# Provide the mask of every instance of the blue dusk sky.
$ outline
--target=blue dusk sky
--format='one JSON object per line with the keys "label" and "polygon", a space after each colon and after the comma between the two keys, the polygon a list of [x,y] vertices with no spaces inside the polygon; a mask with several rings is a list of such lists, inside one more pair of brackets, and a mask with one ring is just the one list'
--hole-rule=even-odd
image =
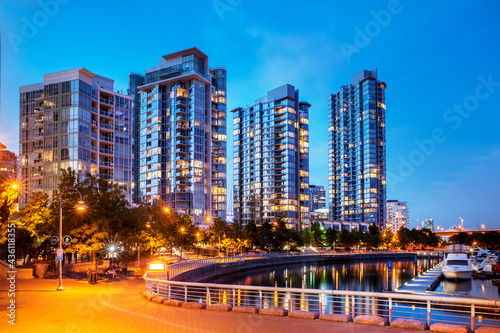
{"label": "blue dusk sky", "polygon": [[[225,66],[228,72],[228,109],[247,105],[276,87],[288,83],[299,89],[301,98],[312,104],[310,115],[310,183],[328,187],[327,99],[361,70],[378,68],[378,79],[386,82],[386,113],[388,198],[409,202],[411,227],[417,226],[417,219],[434,218],[437,226],[450,227],[463,218],[465,228],[477,228],[483,223],[489,228],[500,228],[500,66],[500,3],[495,1],[458,2],[454,1],[313,1],[199,0],[185,1],[153,0],[140,1],[4,0],[0,2],[0,21],[2,37],[2,106],[0,138],[12,151],[18,152],[18,86],[41,82],[44,74],[80,67],[115,80],[115,89],[128,89],[128,74],[132,71],[143,73],[146,68],[156,66],[162,55],[195,46],[208,55],[212,66]],[[228,114],[228,180],[232,186],[232,114]]]}

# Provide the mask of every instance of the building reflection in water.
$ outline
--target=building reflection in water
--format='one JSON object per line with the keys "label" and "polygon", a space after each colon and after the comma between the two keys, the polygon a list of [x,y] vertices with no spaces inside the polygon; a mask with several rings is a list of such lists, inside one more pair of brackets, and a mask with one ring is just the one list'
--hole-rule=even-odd
{"label": "building reflection in water", "polygon": [[310,265],[300,265],[277,266],[244,272],[240,272],[220,277],[213,282],[218,283],[284,287],[291,288],[306,288],[326,290],[377,291],[395,290],[413,278],[417,266],[421,266],[424,271],[430,268],[439,261],[432,259],[421,259],[416,264],[413,260],[397,261],[392,261],[392,269],[388,269],[388,260],[356,261],[342,263]]}

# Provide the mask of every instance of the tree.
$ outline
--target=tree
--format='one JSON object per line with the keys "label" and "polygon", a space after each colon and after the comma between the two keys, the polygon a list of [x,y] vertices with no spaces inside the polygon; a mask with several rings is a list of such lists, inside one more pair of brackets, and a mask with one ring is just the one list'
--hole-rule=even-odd
{"label": "tree", "polygon": [[149,229],[149,228],[146,230],[142,230],[140,234],[140,237],[142,241],[140,243],[144,244],[146,249],[150,250],[150,253],[152,257],[156,248],[160,247],[166,243],[166,241],[162,234],[156,229]]}
{"label": "tree", "polygon": [[449,239],[450,243],[461,244],[472,245],[472,237],[468,234],[464,232],[459,232],[458,234],[452,235]]}
{"label": "tree", "polygon": [[92,254],[92,269],[94,272],[97,268],[96,253],[103,248],[105,244],[104,240],[108,235],[108,233],[100,230],[101,223],[98,222],[90,224],[85,224],[71,231],[72,239],[71,245],[67,248],[70,250],[77,251],[83,255],[88,254]]}
{"label": "tree", "polygon": [[252,221],[245,225],[243,229],[243,237],[248,240],[250,241],[249,247],[253,248],[254,246],[258,246],[262,249],[261,239],[260,234],[260,228],[255,224],[256,223]]}
{"label": "tree", "polygon": [[386,229],[382,237],[382,243],[384,247],[388,248],[392,248],[392,243],[394,238],[394,234],[388,229]]}
{"label": "tree", "polygon": [[2,179],[0,182],[0,245],[7,241],[6,235],[7,233],[7,227],[11,213],[13,213],[12,209],[13,203],[17,200],[18,192],[18,184],[7,179]]}
{"label": "tree", "polygon": [[325,233],[326,241],[327,245],[331,247],[337,245],[335,244],[338,236],[338,232],[336,229],[332,228],[328,228]]}
{"label": "tree", "polygon": [[396,244],[402,249],[406,249],[406,247],[412,243],[412,235],[410,231],[406,227],[402,227],[400,228],[399,228],[396,234]]}
{"label": "tree", "polygon": [[369,231],[365,236],[365,242],[369,247],[374,248],[378,248],[380,245],[382,241],[382,237],[378,228],[376,224],[372,223],[369,227]]}
{"label": "tree", "polygon": [[17,217],[17,222],[18,226],[28,231],[33,236],[40,237],[42,242],[48,236],[52,234],[55,230],[55,223],[56,217],[50,209],[49,199],[47,195],[42,192],[34,192],[30,198],[27,205],[18,212],[13,215]]}

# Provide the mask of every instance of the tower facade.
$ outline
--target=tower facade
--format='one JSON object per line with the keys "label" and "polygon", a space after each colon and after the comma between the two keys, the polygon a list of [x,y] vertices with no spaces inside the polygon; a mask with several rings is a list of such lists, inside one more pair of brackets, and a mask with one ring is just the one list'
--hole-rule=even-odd
{"label": "tower facade", "polygon": [[273,223],[281,217],[285,220],[289,228],[303,229],[309,225],[309,140],[308,117],[310,105],[299,100],[299,91],[292,86],[287,84],[268,92],[266,96],[245,107],[233,110],[234,164],[234,204],[235,220],[245,224],[255,222],[258,226],[265,222]]}
{"label": "tower facade", "polygon": [[132,181],[131,165],[132,161],[132,98],[114,91],[114,81],[95,74],[83,68],[44,75],[43,83],[20,87],[20,154],[19,158],[23,190],[20,197],[20,205],[24,206],[32,192],[42,191],[50,197],[57,192],[58,180],[60,170],[70,168],[78,172],[79,177],[84,177],[89,173],[127,187],[126,199],[131,200],[130,186]]}
{"label": "tower facade", "polygon": [[310,213],[311,212],[315,211],[319,209],[324,209],[326,206],[326,197],[325,188],[322,186],[309,184],[309,189],[310,209]]}
{"label": "tower facade", "polygon": [[372,71],[364,70],[352,78],[350,85],[341,87],[337,93],[329,96],[329,174],[330,208],[331,217],[335,220],[344,221],[375,223],[380,229],[384,227],[386,195],[386,151],[385,128],[385,94],[386,84],[378,80],[376,69]]}
{"label": "tower facade", "polygon": [[219,217],[225,219],[226,209],[226,110],[226,70],[222,68],[209,69],[208,56],[196,48],[191,48],[163,56],[157,66],[146,70],[143,84],[140,76],[131,77],[131,94],[133,90],[132,78],[136,79],[137,101],[136,107],[138,124],[137,131],[138,161],[137,198],[146,201],[162,200],[166,205],[180,213],[192,216],[194,224],[203,228],[208,226],[212,219]]}
{"label": "tower facade", "polygon": [[407,202],[401,202],[397,200],[387,200],[387,204],[386,209],[387,209],[386,218],[386,229],[390,230],[394,234],[402,227],[408,228],[409,224],[409,211],[408,207]]}

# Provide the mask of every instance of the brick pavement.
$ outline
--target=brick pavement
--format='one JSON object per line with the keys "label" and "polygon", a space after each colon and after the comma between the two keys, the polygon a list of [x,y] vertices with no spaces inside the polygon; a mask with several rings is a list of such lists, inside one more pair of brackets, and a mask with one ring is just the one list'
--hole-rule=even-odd
{"label": "brick pavement", "polygon": [[6,308],[9,301],[7,294],[8,285],[6,280],[0,280],[0,332],[69,332],[73,333],[94,332],[116,333],[125,332],[228,332],[232,333],[285,332],[289,333],[300,332],[332,332],[339,333],[372,332],[376,333],[389,332],[395,333],[414,332],[386,327],[376,327],[357,325],[352,323],[344,324],[313,320],[234,313],[217,312],[170,307],[147,301],[141,294],[145,284],[142,280],[128,277],[93,285],[84,284],[72,279],[63,279],[64,292],[57,292],[58,281],[54,279],[37,280],[16,280],[16,326],[9,325]]}

